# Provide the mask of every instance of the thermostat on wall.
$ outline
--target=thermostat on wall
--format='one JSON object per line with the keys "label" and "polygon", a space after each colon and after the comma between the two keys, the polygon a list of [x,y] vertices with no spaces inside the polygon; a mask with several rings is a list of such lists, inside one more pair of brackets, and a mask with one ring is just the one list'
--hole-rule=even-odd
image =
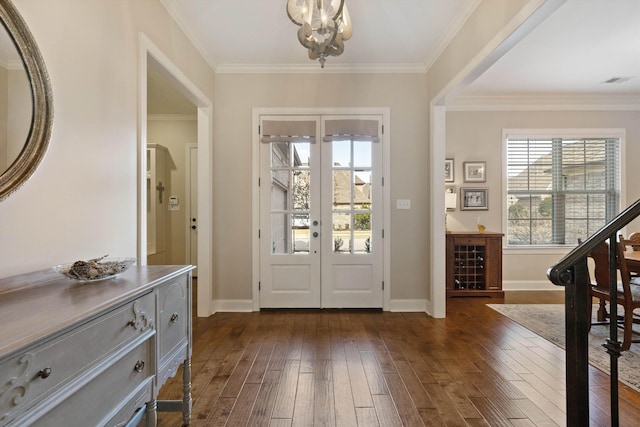
{"label": "thermostat on wall", "polygon": [[174,196],[170,196],[169,199],[168,209],[172,211],[176,211],[180,210],[178,197]]}

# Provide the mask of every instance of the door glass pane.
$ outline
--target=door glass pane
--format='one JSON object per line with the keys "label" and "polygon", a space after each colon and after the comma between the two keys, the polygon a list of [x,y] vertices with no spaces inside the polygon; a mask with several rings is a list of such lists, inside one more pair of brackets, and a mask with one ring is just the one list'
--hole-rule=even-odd
{"label": "door glass pane", "polygon": [[310,143],[302,142],[298,143],[291,143],[293,152],[292,158],[292,162],[291,166],[303,168],[308,168],[310,164]]}
{"label": "door glass pane", "polygon": [[371,222],[372,214],[369,212],[365,213],[356,213],[354,216],[354,253],[371,253],[371,236],[372,238],[371,228],[372,220]]}
{"label": "door glass pane", "polygon": [[351,210],[351,170],[333,170],[333,206],[334,210]]}
{"label": "door glass pane", "polygon": [[309,190],[310,178],[310,170],[297,170],[292,172],[293,178],[292,180],[294,188],[293,197],[293,210],[310,210],[310,194]]}
{"label": "door glass pane", "polygon": [[276,170],[272,171],[271,202],[271,210],[287,210],[289,205],[288,201],[289,195],[289,171]]}
{"label": "door glass pane", "polygon": [[288,215],[284,213],[271,213],[271,239],[272,243],[271,250],[272,254],[281,254],[288,253],[287,246],[288,248]]}
{"label": "door glass pane", "polygon": [[333,213],[333,231],[334,253],[350,253],[351,247],[351,221],[352,215],[347,213]]}
{"label": "door glass pane", "polygon": [[293,249],[293,253],[309,253],[309,242],[310,238],[309,233],[309,214],[302,214],[294,213],[292,216],[293,222],[292,226],[293,242],[294,242]]}
{"label": "door glass pane", "polygon": [[[363,254],[371,252],[372,208],[371,194],[372,182],[372,142],[362,141],[337,141],[331,146],[334,150],[333,179],[333,222],[332,226],[334,246],[334,253],[358,253]],[[339,158],[346,158],[346,153],[353,154],[354,161],[349,163],[335,161]]]}
{"label": "door glass pane", "polygon": [[290,165],[289,156],[289,143],[281,142],[283,143],[271,143],[271,167],[286,167]]}
{"label": "door glass pane", "polygon": [[271,249],[273,254],[282,254],[309,253],[309,220],[310,198],[310,143],[302,142],[290,143],[271,143]]}
{"label": "door glass pane", "polygon": [[332,142],[332,166],[338,166],[347,167],[351,166],[351,141],[345,140],[347,141],[338,141]]}
{"label": "door glass pane", "polygon": [[354,158],[353,165],[356,167],[361,167],[372,168],[372,142],[368,141],[354,141]]}

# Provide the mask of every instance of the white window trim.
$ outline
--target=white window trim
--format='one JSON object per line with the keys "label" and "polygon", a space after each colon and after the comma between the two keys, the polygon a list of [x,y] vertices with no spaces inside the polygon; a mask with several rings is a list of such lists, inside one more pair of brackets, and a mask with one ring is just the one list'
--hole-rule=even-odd
{"label": "white window trim", "polygon": [[[620,142],[620,185],[619,210],[627,206],[626,197],[626,128],[621,128],[544,128],[539,129],[502,129],[502,163],[503,167],[502,178],[502,229],[506,237],[508,216],[507,199],[507,140],[521,138],[618,138]],[[561,245],[519,246],[509,246],[507,237],[503,241],[503,250],[505,254],[566,254],[571,246]],[[626,230],[622,230],[625,235]]]}

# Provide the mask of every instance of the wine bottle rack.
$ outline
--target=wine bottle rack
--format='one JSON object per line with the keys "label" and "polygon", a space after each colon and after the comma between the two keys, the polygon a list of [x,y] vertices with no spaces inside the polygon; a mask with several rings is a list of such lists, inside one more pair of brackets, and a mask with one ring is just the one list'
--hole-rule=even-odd
{"label": "wine bottle rack", "polygon": [[500,297],[504,295],[502,289],[502,233],[447,233],[447,296],[491,296]]}

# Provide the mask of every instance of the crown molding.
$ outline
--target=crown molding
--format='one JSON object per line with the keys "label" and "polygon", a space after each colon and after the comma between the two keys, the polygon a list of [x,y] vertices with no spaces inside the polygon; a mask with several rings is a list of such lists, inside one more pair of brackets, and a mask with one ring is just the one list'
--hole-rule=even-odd
{"label": "crown molding", "polygon": [[216,72],[216,65],[212,58],[208,55],[206,50],[202,45],[199,39],[191,29],[189,23],[176,5],[177,1],[175,0],[160,0],[161,3],[188,39],[213,71]]}
{"label": "crown molding", "polygon": [[455,37],[470,17],[481,2],[481,0],[467,0],[456,17],[447,30],[442,36],[436,45],[436,48],[430,57],[425,59],[425,67],[428,72],[439,57],[449,44]]}
{"label": "crown molding", "polygon": [[197,121],[197,114],[150,114],[146,117],[148,121]]}
{"label": "crown molding", "polygon": [[385,73],[426,74],[427,70],[424,64],[420,63],[394,64],[328,64],[322,69],[317,63],[303,64],[283,64],[279,65],[267,64],[228,64],[218,66],[215,72],[221,74],[237,74],[241,73],[252,74],[278,73],[305,74],[366,74],[368,73],[381,74]]}
{"label": "crown molding", "polygon": [[567,111],[571,110],[578,111],[640,111],[640,95],[559,95],[549,94],[547,95],[504,95],[496,96],[488,95],[466,96],[458,96],[446,106],[448,111]]}

